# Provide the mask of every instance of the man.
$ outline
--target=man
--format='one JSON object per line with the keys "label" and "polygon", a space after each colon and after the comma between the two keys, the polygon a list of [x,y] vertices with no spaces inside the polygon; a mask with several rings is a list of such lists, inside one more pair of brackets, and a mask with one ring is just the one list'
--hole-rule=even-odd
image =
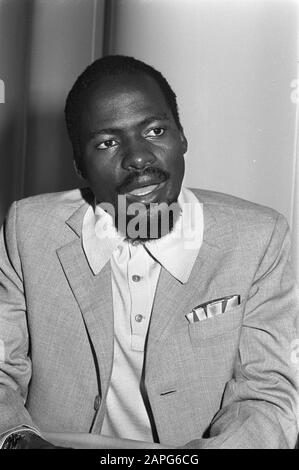
{"label": "man", "polygon": [[291,357],[293,343],[298,337],[298,298],[289,261],[289,234],[285,219],[273,210],[226,195],[207,191],[181,188],[187,142],[180,122],[175,95],[163,76],[148,65],[129,57],[111,56],[99,60],[90,65],[77,80],[67,98],[66,119],[77,169],[91,188],[28,198],[13,204],[2,228],[0,255],[0,338],[1,342],[0,431],[4,447],[46,448],[56,444],[75,446],[68,433],[98,434],[97,445],[105,447],[268,448],[293,448],[296,442],[298,393]]}

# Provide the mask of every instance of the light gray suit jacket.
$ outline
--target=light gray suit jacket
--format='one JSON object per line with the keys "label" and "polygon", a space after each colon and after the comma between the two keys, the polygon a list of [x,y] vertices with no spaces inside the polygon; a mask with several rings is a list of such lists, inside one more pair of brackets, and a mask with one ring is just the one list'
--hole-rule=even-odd
{"label": "light gray suit jacket", "polygon": [[[289,261],[289,240],[287,224],[282,216],[272,210],[223,194],[200,190],[193,190],[204,206],[204,240],[188,282],[183,285],[162,268],[156,292],[145,357],[145,382],[151,408],[160,442],[179,447],[204,448],[294,448],[297,433],[298,393],[296,382],[296,367],[291,360],[292,346],[298,337],[298,296]],[[13,204],[2,228],[0,246],[0,433],[21,424],[31,425],[48,432],[100,432],[105,408],[105,399],[111,373],[113,354],[113,313],[109,262],[96,277],[90,269],[82,248],[81,239],[82,221],[91,197],[90,191],[72,191],[31,197]],[[188,323],[185,314],[200,303],[231,294],[241,294],[241,304],[219,316],[192,324]]]}

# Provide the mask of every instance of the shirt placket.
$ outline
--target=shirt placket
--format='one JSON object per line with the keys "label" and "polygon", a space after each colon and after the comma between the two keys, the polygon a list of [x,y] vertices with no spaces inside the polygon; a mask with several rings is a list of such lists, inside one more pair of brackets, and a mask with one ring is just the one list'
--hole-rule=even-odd
{"label": "shirt placket", "polygon": [[137,351],[144,351],[144,346],[149,322],[150,310],[150,290],[147,254],[142,245],[130,245],[130,260],[128,264],[128,280],[131,297],[131,312],[130,316],[131,328],[131,349]]}

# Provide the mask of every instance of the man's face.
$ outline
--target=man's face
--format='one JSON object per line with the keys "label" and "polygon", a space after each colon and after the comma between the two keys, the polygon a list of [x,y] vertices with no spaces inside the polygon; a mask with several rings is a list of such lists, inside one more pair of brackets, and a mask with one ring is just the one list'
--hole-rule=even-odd
{"label": "man's face", "polygon": [[151,203],[165,203],[170,204],[176,201],[179,194],[184,174],[184,154],[187,148],[187,143],[183,132],[176,124],[171,111],[158,84],[151,77],[141,74],[106,78],[96,83],[88,93],[81,117],[80,136],[80,143],[83,167],[87,179],[98,201],[113,204],[117,212],[118,195],[126,195],[127,204],[139,202],[147,206]]}

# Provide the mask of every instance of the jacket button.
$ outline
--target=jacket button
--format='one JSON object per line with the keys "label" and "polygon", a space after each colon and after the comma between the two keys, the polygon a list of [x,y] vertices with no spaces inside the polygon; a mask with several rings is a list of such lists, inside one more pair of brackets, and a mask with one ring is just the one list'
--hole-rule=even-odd
{"label": "jacket button", "polygon": [[96,412],[99,409],[101,401],[101,399],[100,395],[96,395],[94,402],[94,408]]}

